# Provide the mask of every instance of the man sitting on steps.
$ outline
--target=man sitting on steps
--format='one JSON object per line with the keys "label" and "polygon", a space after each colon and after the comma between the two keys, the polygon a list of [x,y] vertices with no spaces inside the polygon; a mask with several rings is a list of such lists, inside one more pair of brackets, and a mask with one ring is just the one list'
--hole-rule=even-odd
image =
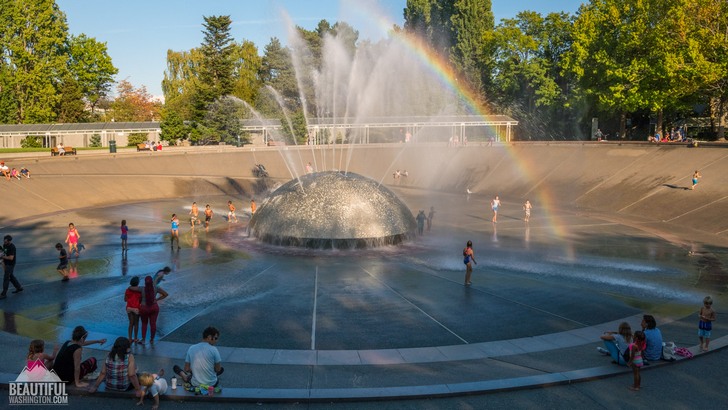
{"label": "man sitting on steps", "polygon": [[[221,357],[219,351],[215,346],[219,337],[220,333],[215,327],[207,327],[203,332],[203,339],[200,343],[190,346],[187,352],[184,366],[184,370],[176,365],[172,369],[186,385],[191,385],[191,389],[199,388],[201,393],[209,387],[217,387],[219,382],[219,376],[225,371],[221,365]],[[215,391],[221,391],[218,387]]]}

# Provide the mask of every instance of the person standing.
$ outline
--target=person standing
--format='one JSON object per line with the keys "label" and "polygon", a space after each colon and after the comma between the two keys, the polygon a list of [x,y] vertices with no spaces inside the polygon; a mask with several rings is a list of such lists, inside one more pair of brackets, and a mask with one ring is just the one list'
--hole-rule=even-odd
{"label": "person standing", "polygon": [[257,205],[256,204],[255,199],[251,199],[251,218],[254,215],[257,209]]}
{"label": "person standing", "polygon": [[213,212],[209,204],[207,204],[204,211],[205,217],[205,232],[209,231],[209,227],[213,213]]}
{"label": "person standing", "polygon": [[429,213],[427,217],[427,230],[428,232],[431,230],[432,222],[433,219],[435,214],[434,206],[431,206]]}
{"label": "person standing", "polygon": [[122,220],[121,223],[120,227],[121,231],[121,237],[120,235],[121,240],[122,250],[124,251],[128,249],[127,245],[128,233],[128,228],[126,224],[126,220]]}
{"label": "person standing", "polygon": [[472,241],[469,240],[466,245],[465,249],[463,250],[464,262],[465,266],[466,264],[465,286],[469,286],[472,284],[471,281],[472,269],[473,271],[472,263],[478,264],[477,263],[474,257],[474,252],[472,248]]}
{"label": "person standing", "polygon": [[700,349],[704,352],[709,350],[709,346],[712,328],[712,322],[716,320],[716,313],[712,307],[713,301],[710,296],[706,296],[703,301],[703,307],[701,307],[699,314],[699,330],[698,332],[700,344]]}
{"label": "person standing", "polygon": [[190,216],[190,222],[193,233],[196,226],[194,225],[199,224],[199,210],[197,205],[196,202],[193,202],[191,207]]}
{"label": "person standing", "polygon": [[69,281],[68,262],[68,255],[66,251],[61,243],[58,243],[54,246],[59,253],[59,263],[57,267],[57,270],[62,277],[62,281],[65,282]]}
{"label": "person standing", "polygon": [[524,221],[529,223],[532,206],[529,200],[526,200],[526,201],[523,206],[523,209],[525,213]]}
{"label": "person standing", "polygon": [[12,242],[13,239],[11,235],[5,235],[3,239],[3,247],[0,256],[3,262],[4,266],[3,291],[0,294],[0,299],[5,299],[7,296],[7,291],[11,282],[15,289],[11,293],[18,293],[23,291],[23,287],[14,275],[14,269],[16,265],[16,255],[17,251],[15,246]]}
{"label": "person standing", "polygon": [[[147,329],[147,324],[149,324],[150,332],[150,343],[153,344],[156,333],[156,325],[159,312],[159,306],[157,302],[167,297],[169,294],[160,287],[155,286],[153,276],[146,276],[141,295],[140,314],[142,327],[141,330],[141,340],[139,344],[145,345]],[[156,297],[158,293],[160,296]]]}
{"label": "person standing", "polygon": [[494,199],[491,202],[491,206],[493,213],[492,221],[493,223],[497,223],[497,217],[498,209],[500,205],[500,201],[498,195],[496,195]]}
{"label": "person standing", "polygon": [[179,220],[176,215],[177,214],[172,214],[171,223],[171,248],[174,249],[174,245],[175,239],[177,242],[177,247],[178,251],[180,249],[179,240]]}
{"label": "person standing", "polygon": [[631,390],[636,391],[640,390],[641,384],[640,368],[644,366],[644,360],[643,353],[645,349],[646,337],[643,331],[636,331],[633,337],[633,341],[629,346],[629,360],[627,364],[628,367],[632,368],[633,372],[633,385],[628,388]]}
{"label": "person standing", "polygon": [[425,221],[427,218],[424,212],[424,210],[420,210],[416,218],[418,234],[422,237],[424,230]]}
{"label": "person standing", "polygon": [[702,177],[702,176],[697,169],[695,171],[692,178],[692,185],[690,189],[693,190],[698,183],[698,179]]}
{"label": "person standing", "polygon": [[80,235],[78,231],[73,223],[69,223],[68,231],[66,241],[69,247],[69,253],[73,253],[75,250],[76,256],[79,256],[79,245]]}

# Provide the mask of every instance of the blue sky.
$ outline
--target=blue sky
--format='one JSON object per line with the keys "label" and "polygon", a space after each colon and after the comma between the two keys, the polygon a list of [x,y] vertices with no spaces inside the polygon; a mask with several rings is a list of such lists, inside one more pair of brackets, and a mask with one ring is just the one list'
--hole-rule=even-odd
{"label": "blue sky", "polygon": [[[286,44],[284,16],[288,15],[294,23],[307,29],[314,29],[320,20],[325,19],[331,23],[344,20],[360,32],[360,38],[379,39],[384,35],[383,16],[395,24],[403,25],[402,11],[406,4],[406,0],[216,0],[55,0],[61,10],[66,13],[70,32],[74,34],[85,34],[107,44],[109,53],[119,72],[115,80],[128,80],[136,87],[144,85],[152,95],[162,96],[161,84],[166,64],[166,50],[187,50],[199,46],[202,40],[202,16],[230,15],[233,21],[231,32],[236,41],[249,40],[256,44],[261,55],[265,46],[274,35]],[[556,11],[575,13],[583,0],[492,0],[492,8],[497,22],[502,18],[514,17],[519,11],[532,10],[545,14]]]}

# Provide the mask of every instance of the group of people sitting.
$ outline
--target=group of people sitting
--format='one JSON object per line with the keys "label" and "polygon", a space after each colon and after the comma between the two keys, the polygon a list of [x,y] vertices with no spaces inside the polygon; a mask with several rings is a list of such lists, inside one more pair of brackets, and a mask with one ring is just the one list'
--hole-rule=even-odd
{"label": "group of people sitting", "polygon": [[155,151],[161,151],[163,148],[162,143],[160,142],[146,141],[145,144],[145,148]]}
{"label": "group of people sitting", "polygon": [[30,171],[24,166],[19,169],[15,167],[11,168],[6,165],[4,161],[0,163],[0,174],[7,180],[16,179],[20,180],[23,177],[30,178]]}
{"label": "group of people sitting", "polygon": [[625,355],[633,341],[635,334],[639,332],[644,334],[645,344],[642,354],[643,364],[649,364],[650,361],[657,361],[662,358],[663,346],[663,340],[661,332],[657,327],[655,318],[651,315],[643,315],[641,326],[642,331],[637,331],[633,333],[631,326],[626,322],[621,323],[617,331],[608,331],[601,335],[605,348],[597,347],[598,351],[612,358],[613,363],[626,366],[629,360],[625,360]]}
{"label": "group of people sitting", "polygon": [[664,142],[686,142],[688,139],[684,129],[681,127],[677,129],[674,128],[663,135],[661,135],[659,131],[654,134],[654,136],[648,136],[648,141],[657,143]]}
{"label": "group of people sitting", "polygon": [[[160,369],[157,373],[139,372],[134,355],[131,351],[131,341],[126,337],[118,337],[106,358],[100,366],[100,371],[96,377],[92,376],[99,367],[96,357],[82,358],[83,347],[93,344],[104,345],[107,339],[88,340],[89,332],[82,326],[78,326],[73,330],[71,338],[60,346],[56,345],[52,354],[45,353],[43,340],[31,340],[27,361],[30,370],[40,362],[48,369],[52,369],[61,380],[78,388],[88,388],[89,393],[95,393],[103,382],[106,390],[117,391],[134,391],[139,400],[137,404],[141,405],[146,396],[154,400],[153,410],[159,408],[159,397],[168,391],[168,384],[164,376],[164,369]],[[203,338],[201,342],[189,347],[185,358],[184,369],[175,365],[173,369],[185,390],[199,394],[212,394],[221,392],[219,377],[225,369],[221,366],[221,356],[216,346],[220,333],[215,327],[208,327],[203,332]],[[176,389],[176,380],[172,380],[172,388]]]}

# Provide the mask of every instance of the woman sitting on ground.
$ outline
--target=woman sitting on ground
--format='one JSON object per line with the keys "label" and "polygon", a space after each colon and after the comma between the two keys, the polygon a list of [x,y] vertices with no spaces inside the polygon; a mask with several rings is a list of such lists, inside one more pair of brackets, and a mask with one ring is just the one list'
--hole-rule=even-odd
{"label": "woman sitting on ground", "polygon": [[139,393],[141,390],[136,372],[136,368],[134,356],[130,351],[130,342],[128,338],[124,337],[118,337],[115,342],[104,364],[101,368],[101,372],[95,382],[89,389],[89,393],[94,393],[98,388],[102,381],[105,381],[107,390],[124,391],[131,390],[132,386]]}
{"label": "woman sitting on ground", "polygon": [[624,353],[627,349],[632,340],[632,331],[630,325],[626,322],[622,322],[619,327],[617,332],[609,331],[605,332],[600,337],[603,341],[606,348],[598,347],[597,350],[604,354],[612,357],[614,363],[626,366],[626,363],[623,357]]}

